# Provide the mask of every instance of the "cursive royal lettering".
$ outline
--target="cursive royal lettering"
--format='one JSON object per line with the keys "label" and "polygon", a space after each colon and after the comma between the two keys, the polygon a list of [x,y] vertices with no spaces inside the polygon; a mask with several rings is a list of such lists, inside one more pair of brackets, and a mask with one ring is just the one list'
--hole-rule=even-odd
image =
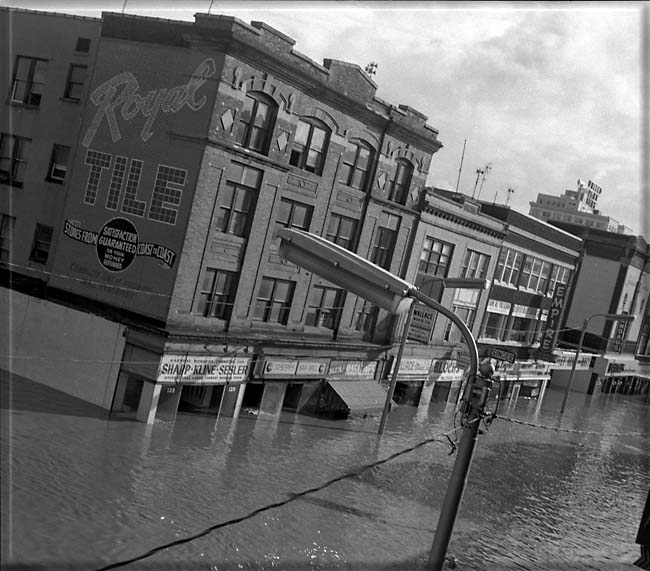
{"label": "cursive royal lettering", "polygon": [[176,113],[185,107],[198,112],[205,104],[208,98],[197,93],[210,76],[216,72],[216,65],[213,59],[207,57],[195,70],[187,83],[170,88],[162,88],[149,91],[143,96],[139,94],[140,86],[135,76],[130,72],[124,72],[111,78],[97,87],[90,95],[91,102],[98,108],[82,141],[82,145],[89,148],[101,124],[105,119],[113,142],[119,141],[122,137],[117,116],[128,122],[141,115],[146,119],[140,133],[141,139],[146,143],[153,134],[153,127],[159,113]]}

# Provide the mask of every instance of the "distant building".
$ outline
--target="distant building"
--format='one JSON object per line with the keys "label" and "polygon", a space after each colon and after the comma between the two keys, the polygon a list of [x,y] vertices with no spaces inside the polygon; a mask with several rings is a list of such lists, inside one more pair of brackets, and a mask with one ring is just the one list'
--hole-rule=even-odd
{"label": "distant building", "polygon": [[534,217],[547,222],[559,221],[620,234],[633,234],[632,230],[610,217],[602,214],[596,207],[599,198],[602,192],[602,188],[591,180],[586,183],[578,178],[576,190],[566,190],[564,194],[560,196],[539,193],[535,202],[530,202],[529,214]]}

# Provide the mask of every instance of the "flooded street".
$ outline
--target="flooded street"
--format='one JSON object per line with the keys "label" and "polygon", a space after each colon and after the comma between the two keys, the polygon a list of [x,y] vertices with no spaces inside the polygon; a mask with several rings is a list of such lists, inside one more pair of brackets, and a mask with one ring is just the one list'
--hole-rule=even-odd
{"label": "flooded street", "polygon": [[[2,381],[2,557],[6,569],[96,569],[143,555],[158,546],[186,538],[230,520],[243,519],[120,568],[128,569],[257,570],[276,569],[423,570],[454,459],[447,438],[419,447],[378,466],[297,498],[292,496],[405,450],[454,428],[454,405],[434,402],[427,410],[404,406],[391,413],[384,436],[377,437],[378,418],[331,421],[283,413],[280,419],[246,416],[235,419],[179,413],[174,423],[147,424],[103,417],[96,408],[29,381],[10,384],[5,375]],[[497,419],[479,439],[466,490],[449,549],[464,570],[520,569],[527,570],[630,570],[639,550],[634,541],[650,480],[650,407],[638,396],[572,394],[562,420],[558,413],[563,394],[550,388],[540,408],[534,400],[502,401],[498,414],[538,426]],[[247,518],[255,509],[286,502]]]}

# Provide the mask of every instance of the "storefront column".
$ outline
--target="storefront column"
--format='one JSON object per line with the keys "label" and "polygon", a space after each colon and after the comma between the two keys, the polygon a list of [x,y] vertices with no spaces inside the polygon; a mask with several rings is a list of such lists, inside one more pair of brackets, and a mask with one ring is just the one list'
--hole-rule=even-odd
{"label": "storefront column", "polygon": [[423,384],[422,390],[420,396],[418,407],[428,407],[431,401],[432,396],[435,385],[435,381],[428,378]]}
{"label": "storefront column", "polygon": [[136,419],[151,425],[154,421],[159,399],[162,385],[148,382],[144,382],[138,408]]}
{"label": "storefront column", "polygon": [[260,414],[270,415],[275,417],[280,415],[287,385],[287,382],[265,382],[264,391],[260,405]]}
{"label": "storefront column", "polygon": [[121,411],[124,399],[129,378],[128,373],[124,372],[120,372],[118,378],[111,408],[111,411],[115,411],[117,412]]}
{"label": "storefront column", "polygon": [[543,379],[541,382],[540,391],[538,397],[538,406],[541,406],[541,404],[545,395],[545,392],[547,388],[549,381],[549,379]]}
{"label": "storefront column", "polygon": [[237,399],[233,413],[233,418],[238,418],[241,408],[247,383],[241,383],[239,386],[239,390],[238,394]]}

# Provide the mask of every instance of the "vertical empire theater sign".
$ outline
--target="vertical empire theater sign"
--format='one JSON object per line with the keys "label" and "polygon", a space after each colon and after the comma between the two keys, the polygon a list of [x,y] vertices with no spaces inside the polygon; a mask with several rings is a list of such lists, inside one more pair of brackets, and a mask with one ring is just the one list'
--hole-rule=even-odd
{"label": "vertical empire theater sign", "polygon": [[[165,320],[176,274],[203,149],[171,137],[172,133],[193,136],[205,136],[209,123],[213,93],[209,80],[217,72],[215,60],[194,54],[168,51],[160,46],[138,47],[136,56],[133,47],[103,38],[97,58],[97,65],[84,116],[81,144],[77,151],[64,213],[64,222],[54,264],[56,286],[122,307]],[[132,62],[132,69],[123,70],[124,62]]]}

